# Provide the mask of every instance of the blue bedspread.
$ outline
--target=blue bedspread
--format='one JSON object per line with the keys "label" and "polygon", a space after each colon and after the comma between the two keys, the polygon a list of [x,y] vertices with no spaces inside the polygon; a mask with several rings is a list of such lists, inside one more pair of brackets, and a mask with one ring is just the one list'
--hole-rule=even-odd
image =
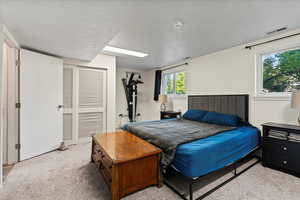
{"label": "blue bedspread", "polygon": [[222,168],[238,160],[243,157],[249,153],[259,144],[260,140],[260,134],[257,128],[251,127],[240,127],[234,130],[228,131],[209,137],[178,146],[176,151],[175,158],[172,164],[175,168],[185,175],[191,177],[198,177]]}
{"label": "blue bedspread", "polygon": [[[260,133],[258,129],[254,127],[239,127],[233,130],[228,131],[209,137],[184,144],[179,145],[176,150],[175,157],[172,163],[173,168],[174,167],[186,176],[193,177],[198,177],[222,168],[238,160],[246,155],[252,151],[260,142]],[[126,124],[122,129],[127,129]],[[146,122],[136,122],[140,124],[148,122]]]}

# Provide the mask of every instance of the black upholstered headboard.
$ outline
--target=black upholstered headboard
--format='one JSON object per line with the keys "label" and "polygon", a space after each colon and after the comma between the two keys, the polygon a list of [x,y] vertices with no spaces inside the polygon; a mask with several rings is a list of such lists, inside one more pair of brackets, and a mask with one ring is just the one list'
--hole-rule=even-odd
{"label": "black upholstered headboard", "polygon": [[217,112],[228,114],[236,115],[243,119],[247,123],[249,119],[249,95],[243,95],[237,94],[239,95],[192,95],[188,96],[188,109],[198,109]]}

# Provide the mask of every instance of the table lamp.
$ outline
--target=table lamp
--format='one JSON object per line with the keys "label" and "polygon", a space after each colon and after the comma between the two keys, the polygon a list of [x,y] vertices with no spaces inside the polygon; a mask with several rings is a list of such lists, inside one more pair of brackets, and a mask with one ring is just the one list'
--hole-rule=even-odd
{"label": "table lamp", "polygon": [[167,96],[168,95],[159,95],[159,100],[161,104],[160,108],[162,112],[163,111],[167,111],[166,110]]}

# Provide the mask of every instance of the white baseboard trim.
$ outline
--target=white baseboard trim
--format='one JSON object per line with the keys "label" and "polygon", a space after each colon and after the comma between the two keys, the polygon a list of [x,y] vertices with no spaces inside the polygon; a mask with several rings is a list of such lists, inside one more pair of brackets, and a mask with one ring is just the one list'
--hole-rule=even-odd
{"label": "white baseboard trim", "polygon": [[80,144],[88,143],[92,142],[92,137],[82,137],[84,138],[79,138],[77,143],[76,143],[72,140],[65,140],[64,142],[66,146],[68,146]]}

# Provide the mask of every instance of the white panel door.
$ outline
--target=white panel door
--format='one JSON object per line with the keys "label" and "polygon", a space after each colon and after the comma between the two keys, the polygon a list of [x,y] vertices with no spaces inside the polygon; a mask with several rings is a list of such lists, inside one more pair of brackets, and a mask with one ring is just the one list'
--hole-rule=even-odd
{"label": "white panel door", "polygon": [[78,94],[78,137],[80,138],[89,137],[93,135],[93,134],[106,132],[106,70],[91,69],[83,68],[79,68],[79,72],[78,77],[79,75]]}
{"label": "white panel door", "polygon": [[21,104],[20,115],[20,143],[21,147],[20,152],[20,160],[26,159],[57,149],[63,140],[63,111],[62,107],[63,101],[63,61],[57,58],[41,54],[26,50],[21,50],[20,83],[20,100]]}

